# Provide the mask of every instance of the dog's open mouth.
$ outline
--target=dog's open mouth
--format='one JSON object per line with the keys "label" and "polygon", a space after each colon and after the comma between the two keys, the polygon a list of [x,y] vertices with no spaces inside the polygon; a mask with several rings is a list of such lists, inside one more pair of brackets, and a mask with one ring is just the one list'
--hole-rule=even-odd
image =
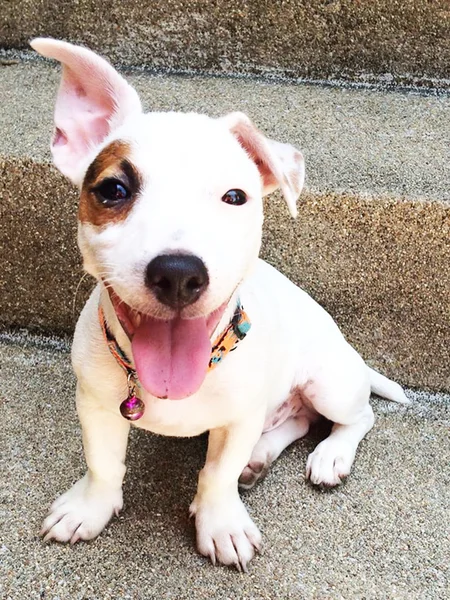
{"label": "dog's open mouth", "polygon": [[151,394],[159,398],[182,399],[192,395],[199,389],[204,380],[208,369],[212,347],[210,338],[217,326],[227,306],[227,301],[207,316],[188,319],[177,316],[169,320],[158,319],[142,312],[137,312],[119,298],[115,292],[108,286],[109,294],[118,319],[131,341],[133,357],[138,378],[142,386]]}

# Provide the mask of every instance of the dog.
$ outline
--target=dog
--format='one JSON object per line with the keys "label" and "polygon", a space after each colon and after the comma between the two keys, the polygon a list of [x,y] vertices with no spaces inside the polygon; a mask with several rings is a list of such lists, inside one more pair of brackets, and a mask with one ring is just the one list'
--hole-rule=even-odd
{"label": "dog", "polygon": [[107,61],[85,48],[52,39],[38,38],[30,43],[37,52],[62,64],[62,78],[56,100],[54,133],[51,145],[54,163],[80,190],[78,241],[85,269],[99,281],[80,315],[73,341],[72,360],[77,379],[76,403],[81,424],[87,474],[53,503],[40,531],[45,539],[71,543],[96,537],[123,505],[122,486],[130,424],[167,436],[194,436],[209,431],[207,456],[189,512],[195,518],[197,550],[212,561],[245,570],[261,544],[261,536],[239,496],[238,486],[252,487],[287,446],[306,434],[314,421],[323,416],[333,422],[331,433],[307,458],[306,477],[316,486],[336,486],[349,474],[359,442],[373,426],[374,418],[369,401],[371,392],[400,403],[409,402],[401,386],[371,369],[346,341],[331,316],[308,295],[260,258],[264,196],[279,188],[293,217],[304,180],[304,161],[300,150],[265,137],[244,113],[235,112],[216,119],[196,113],[143,113],[138,94]]}

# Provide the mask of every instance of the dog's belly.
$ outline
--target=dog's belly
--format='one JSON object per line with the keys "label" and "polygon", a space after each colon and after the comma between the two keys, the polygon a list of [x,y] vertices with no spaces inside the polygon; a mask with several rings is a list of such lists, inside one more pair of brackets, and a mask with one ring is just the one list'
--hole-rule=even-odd
{"label": "dog's belly", "polygon": [[[180,437],[191,437],[199,435],[211,429],[222,426],[229,414],[229,409],[223,414],[216,406],[214,410],[210,410],[204,403],[198,400],[173,401],[169,400],[155,401],[146,403],[146,411],[143,418],[133,423],[137,427],[148,430],[160,435]],[[314,410],[305,393],[306,387],[294,389],[285,401],[267,414],[263,428],[263,433],[270,431],[278,427],[290,418],[307,417],[310,422],[314,422],[319,418],[319,414]]]}
{"label": "dog's belly", "polygon": [[316,421],[319,415],[313,408],[308,398],[308,393],[311,393],[312,384],[308,381],[304,386],[293,389],[287,399],[277,407],[269,412],[266,417],[263,429],[263,433],[273,430],[281,425],[290,418],[297,418],[304,416],[308,418],[310,422]]}

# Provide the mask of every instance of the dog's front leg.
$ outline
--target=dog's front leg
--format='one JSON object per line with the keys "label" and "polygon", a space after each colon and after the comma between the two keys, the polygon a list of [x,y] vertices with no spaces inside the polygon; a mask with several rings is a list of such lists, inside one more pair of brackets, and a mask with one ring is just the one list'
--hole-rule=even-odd
{"label": "dog's front leg", "polygon": [[251,519],[238,494],[238,478],[249,459],[252,451],[260,436],[263,426],[264,415],[251,414],[244,421],[210,431],[206,463],[199,476],[197,493],[190,509],[195,518],[197,537],[197,546],[200,553],[209,557],[213,563],[219,562],[226,565],[234,565],[240,570],[247,571],[247,565],[261,545],[261,534]]}
{"label": "dog's front leg", "polygon": [[89,392],[79,384],[77,388],[77,408],[82,428],[84,452],[88,469],[85,475],[53,503],[42,527],[41,534],[45,536],[45,541],[53,539],[57,541],[73,543],[80,539],[87,540],[96,537],[104,528],[115,512],[116,516],[123,506],[122,493],[122,483],[126,468],[124,462],[130,425],[124,418],[104,406],[95,395]]}

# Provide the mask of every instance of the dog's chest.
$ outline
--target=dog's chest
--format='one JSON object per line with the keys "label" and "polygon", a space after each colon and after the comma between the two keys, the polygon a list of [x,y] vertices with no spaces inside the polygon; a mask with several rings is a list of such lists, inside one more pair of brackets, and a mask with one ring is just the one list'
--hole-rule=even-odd
{"label": "dog's chest", "polygon": [[189,437],[199,435],[208,430],[222,426],[228,417],[237,410],[232,401],[219,393],[209,395],[201,393],[183,400],[164,400],[146,396],[144,391],[145,404],[146,406],[144,416],[133,424],[136,426],[164,436]]}

